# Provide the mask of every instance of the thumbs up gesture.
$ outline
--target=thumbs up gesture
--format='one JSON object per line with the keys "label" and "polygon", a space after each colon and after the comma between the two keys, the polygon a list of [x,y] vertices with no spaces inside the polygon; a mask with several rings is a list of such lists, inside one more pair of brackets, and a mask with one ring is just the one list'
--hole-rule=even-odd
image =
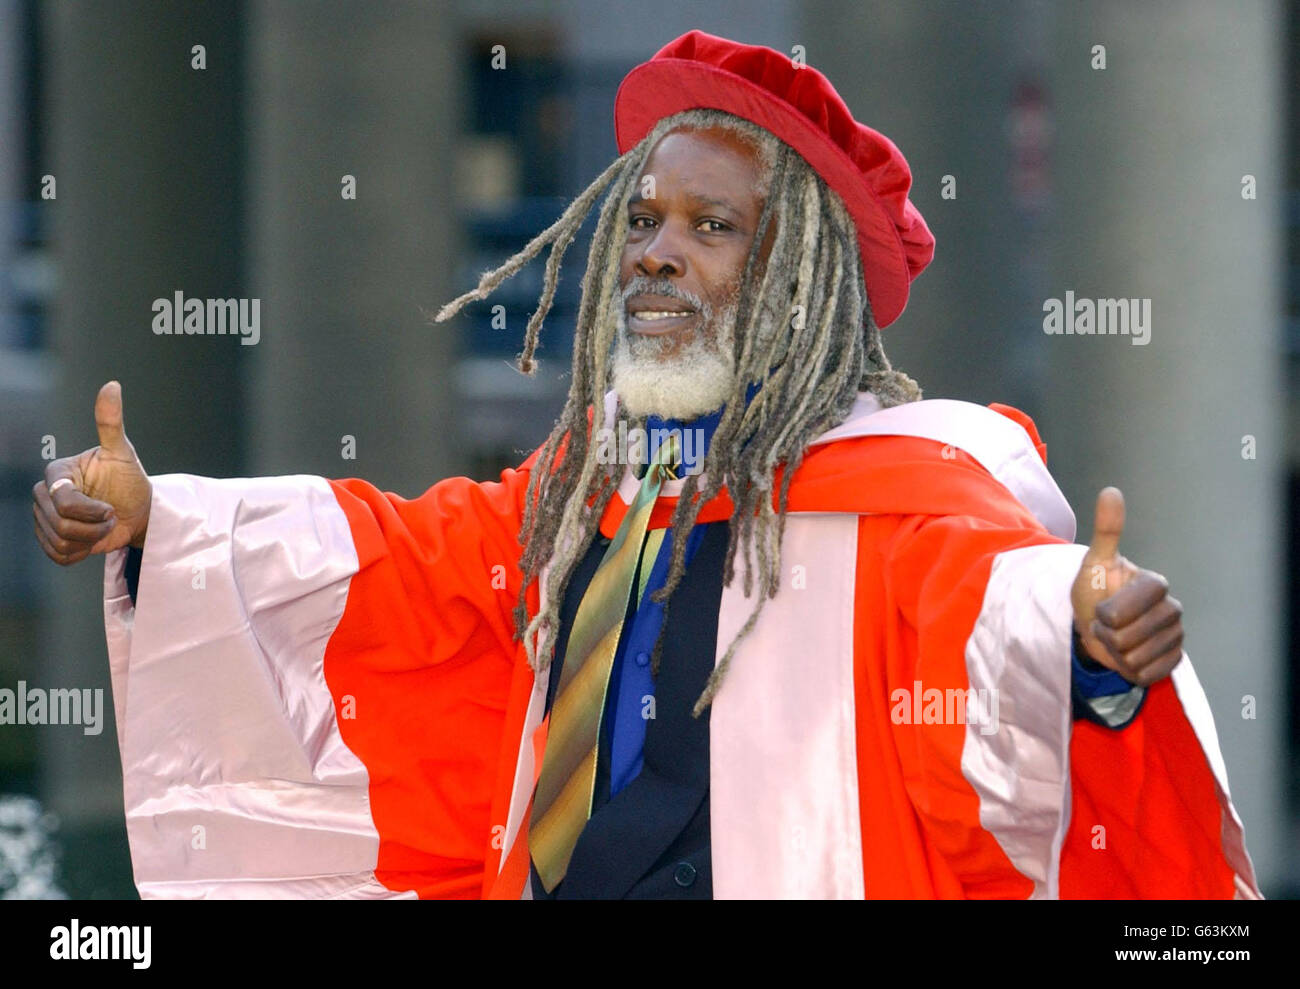
{"label": "thumbs up gesture", "polygon": [[120,383],[111,380],[99,390],[94,411],[100,444],[75,456],[49,462],[44,478],[33,487],[36,538],[47,556],[63,566],[75,563],[92,554],[101,554],[129,545],[143,547],[152,497],[152,486],[124,430]]}
{"label": "thumbs up gesture", "polygon": [[1098,495],[1093,536],[1071,591],[1075,627],[1090,658],[1137,685],[1147,686],[1168,675],[1181,659],[1183,636],[1181,603],[1168,595],[1168,583],[1162,575],[1137,567],[1118,552],[1125,519],[1124,497],[1117,487],[1106,487]]}

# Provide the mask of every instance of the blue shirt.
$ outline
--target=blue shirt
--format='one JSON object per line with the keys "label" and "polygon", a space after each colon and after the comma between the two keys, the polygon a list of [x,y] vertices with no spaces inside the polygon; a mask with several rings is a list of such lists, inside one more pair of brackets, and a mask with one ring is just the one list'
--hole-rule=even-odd
{"label": "blue shirt", "polygon": [[[630,626],[621,634],[611,672],[611,690],[602,727],[603,743],[609,746],[611,797],[639,775],[643,762],[643,752],[648,718],[653,709],[654,679],[651,673],[651,657],[663,620],[663,606],[651,600],[651,593],[665,585],[673,547],[673,533],[670,527],[666,532],[658,554],[653,561],[643,560],[643,564],[651,567],[644,594]],[[700,430],[705,443],[683,446],[683,452],[689,454],[686,465],[693,469],[697,458],[702,458],[721,419],[722,409],[689,422],[649,417],[646,425],[647,435],[654,438],[656,429]],[[697,523],[688,537],[685,561],[688,567],[705,534],[707,526],[720,523]],[[649,451],[651,460],[656,450]]]}

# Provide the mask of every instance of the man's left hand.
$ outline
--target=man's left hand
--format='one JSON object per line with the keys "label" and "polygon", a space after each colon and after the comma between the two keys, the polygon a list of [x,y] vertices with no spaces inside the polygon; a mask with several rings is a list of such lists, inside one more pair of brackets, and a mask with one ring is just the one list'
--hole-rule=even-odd
{"label": "man's left hand", "polygon": [[1139,568],[1118,553],[1125,518],[1124,497],[1118,488],[1108,487],[1099,492],[1092,540],[1071,591],[1075,625],[1090,658],[1137,685],[1148,686],[1168,675],[1181,659],[1183,638],[1182,605],[1168,594],[1168,582],[1161,574]]}

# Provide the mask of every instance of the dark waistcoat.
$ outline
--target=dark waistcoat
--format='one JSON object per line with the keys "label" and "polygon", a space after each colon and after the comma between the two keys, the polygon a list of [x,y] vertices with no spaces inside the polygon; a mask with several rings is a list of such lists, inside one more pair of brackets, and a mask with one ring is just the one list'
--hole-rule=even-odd
{"label": "dark waistcoat", "polygon": [[[610,798],[608,721],[612,704],[607,705],[598,757],[593,814],[579,838],[563,882],[548,896],[532,870],[532,896],[543,899],[641,898],[711,899],[712,887],[709,811],[709,708],[695,719],[690,713],[715,664],[717,628],[728,527],[724,522],[704,524],[703,540],[668,605],[660,665],[655,684],[654,718],[648,719],[642,770],[621,792]],[[574,571],[561,609],[559,633],[546,706],[549,713],[560,678],[568,639],[578,604],[610,541],[598,536]],[[634,609],[630,601],[623,634],[630,628]],[[616,684],[610,683],[609,700],[616,696]]]}

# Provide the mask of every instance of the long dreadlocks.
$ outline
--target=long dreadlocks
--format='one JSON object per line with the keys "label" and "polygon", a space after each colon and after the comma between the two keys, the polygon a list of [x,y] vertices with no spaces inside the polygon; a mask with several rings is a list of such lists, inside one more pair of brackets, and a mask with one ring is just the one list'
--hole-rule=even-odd
{"label": "long dreadlocks", "polygon": [[[736,508],[729,524],[724,583],[733,582],[737,552],[743,553],[745,597],[758,579],[758,602],[713,672],[692,713],[698,717],[716,695],[736,650],[780,585],[780,551],[790,482],[811,439],[845,420],[859,391],[872,391],[885,408],[921,398],[917,382],[889,365],[866,294],[854,225],[841,200],[797,152],[769,132],[744,119],[715,109],[693,109],[664,118],[644,139],[607,167],[556,221],[501,266],[483,274],[476,288],[445,305],[434,318],[444,322],[471,301],[482,299],[551,243],[539,305],[527,324],[518,370],[532,376],[540,327],[553,302],[563,257],[599,196],[607,191],[590,247],[575,332],[570,390],[564,407],[531,472],[521,533],[523,581],[515,613],[516,637],[523,637],[530,665],[539,672],[551,661],[563,597],[575,566],[588,547],[625,467],[593,456],[592,440],[606,430],[604,397],[610,386],[621,256],[627,239],[626,208],[650,152],[668,131],[722,127],[742,136],[759,154],[764,206],[740,281],[735,334],[735,381],[706,455],[704,472],[687,474],[672,520],[672,553],[666,584],[652,597],[666,609],[652,663],[657,673],[669,600],[684,575],[686,541],[701,508],[725,486]],[[530,621],[525,592],[545,572],[548,600]],[[771,224],[776,229],[766,264],[760,261],[760,248]],[[775,510],[773,504],[774,470],[784,464]],[[760,386],[750,401],[745,401],[749,384]],[[620,401],[615,418],[629,418]]]}

